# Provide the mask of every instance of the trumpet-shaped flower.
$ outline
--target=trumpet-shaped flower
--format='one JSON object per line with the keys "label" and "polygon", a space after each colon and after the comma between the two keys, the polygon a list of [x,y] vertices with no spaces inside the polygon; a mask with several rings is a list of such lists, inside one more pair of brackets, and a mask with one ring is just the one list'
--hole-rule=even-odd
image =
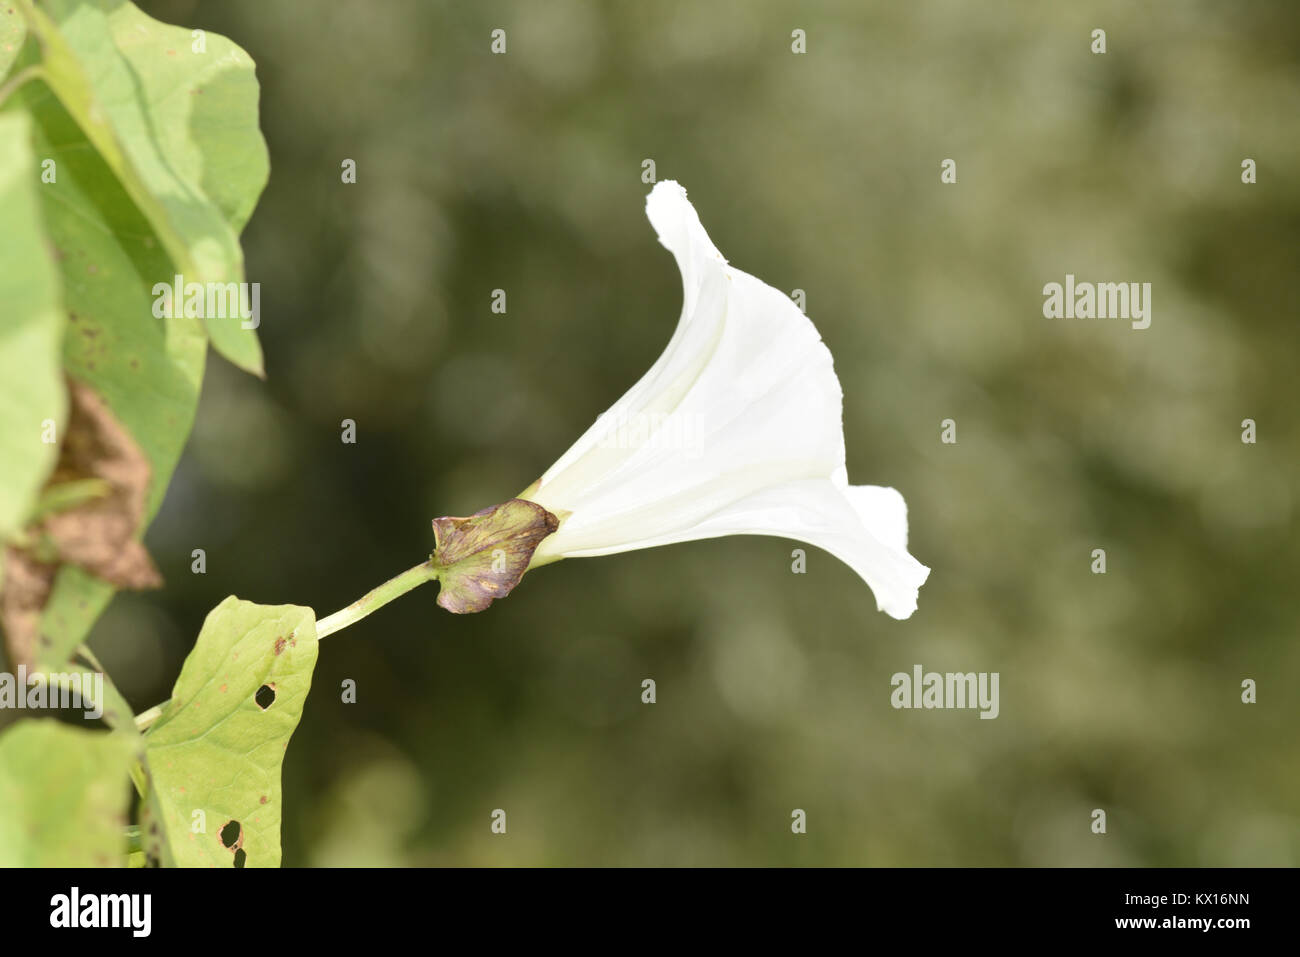
{"label": "trumpet-shaped flower", "polygon": [[519,498],[542,506],[550,515],[528,568],[564,558],[596,556],[726,535],[757,534],[797,539],[824,549],[848,564],[872,588],[879,608],[895,618],[909,618],[930,570],[907,553],[907,510],[902,496],[892,488],[848,485],[845,463],[841,389],[830,354],[810,320],[781,292],[729,264],[710,240],[680,184],[662,180],[647,198],[647,214],[662,244],[674,255],[682,277],[684,306],[669,345],[649,371]]}

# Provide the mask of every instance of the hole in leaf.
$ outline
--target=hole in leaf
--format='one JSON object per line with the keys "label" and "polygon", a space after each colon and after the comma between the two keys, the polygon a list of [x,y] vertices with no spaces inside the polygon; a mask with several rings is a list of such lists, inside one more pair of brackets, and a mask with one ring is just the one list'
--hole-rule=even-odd
{"label": "hole in leaf", "polygon": [[227,848],[233,848],[239,843],[242,836],[242,827],[239,821],[232,820],[222,827],[220,834],[220,839],[223,845]]}
{"label": "hole in leaf", "polygon": [[237,850],[234,855],[234,868],[245,868],[247,855],[242,848]]}
{"label": "hole in leaf", "polygon": [[255,695],[255,701],[259,708],[265,711],[273,704],[276,698],[276,692],[273,684],[268,684],[260,687]]}

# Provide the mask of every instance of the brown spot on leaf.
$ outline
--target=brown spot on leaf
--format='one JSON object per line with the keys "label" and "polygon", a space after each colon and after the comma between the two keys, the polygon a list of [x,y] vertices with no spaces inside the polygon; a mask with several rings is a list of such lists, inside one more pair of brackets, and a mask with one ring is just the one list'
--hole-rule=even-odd
{"label": "brown spot on leaf", "polygon": [[109,483],[110,493],[44,518],[43,527],[62,561],[78,565],[118,588],[147,588],[161,586],[162,579],[136,535],[143,521],[152,469],[141,449],[103,401],[88,385],[70,380],[70,413],[60,458],[48,484],[95,478]]}
{"label": "brown spot on leaf", "polygon": [[284,649],[287,640],[283,637],[279,637],[275,640],[274,647],[274,654],[277,656],[281,655]]}
{"label": "brown spot on leaf", "polygon": [[51,588],[57,565],[40,561],[33,556],[12,546],[6,548],[4,568],[4,589],[0,599],[0,622],[4,627],[6,650],[11,666],[23,665],[31,668],[35,662],[35,650],[41,614]]}

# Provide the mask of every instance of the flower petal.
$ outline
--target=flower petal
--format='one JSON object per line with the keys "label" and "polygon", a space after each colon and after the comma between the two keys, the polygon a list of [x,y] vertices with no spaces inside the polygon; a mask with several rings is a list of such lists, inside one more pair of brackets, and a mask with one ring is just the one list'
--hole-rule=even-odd
{"label": "flower petal", "polygon": [[[928,577],[929,570],[906,551],[907,526],[906,509],[902,496],[895,489],[870,486],[841,487],[830,479],[810,479],[761,489],[693,523],[680,525],[673,530],[617,543],[600,543],[598,536],[571,536],[564,545],[566,557],[590,557],[695,540],[741,534],[767,535],[800,540],[824,549],[853,568],[874,592],[879,609],[897,619],[906,619],[916,610],[918,590]],[[558,535],[542,541],[537,554],[547,553]]]}

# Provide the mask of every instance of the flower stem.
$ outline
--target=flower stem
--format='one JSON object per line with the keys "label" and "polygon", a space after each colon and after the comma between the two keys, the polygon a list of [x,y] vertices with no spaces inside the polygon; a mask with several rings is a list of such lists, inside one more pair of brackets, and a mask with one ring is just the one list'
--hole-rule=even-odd
{"label": "flower stem", "polygon": [[[389,602],[424,583],[438,578],[438,569],[430,560],[404,572],[373,589],[364,596],[343,609],[318,621],[316,631],[319,640],[355,623]],[[168,702],[164,701],[137,715],[134,720],[137,730],[143,733],[160,717]]]}
{"label": "flower stem", "polygon": [[389,602],[424,583],[438,578],[438,568],[429,560],[404,572],[375,588],[345,608],[318,621],[316,631],[318,640],[353,624]]}

